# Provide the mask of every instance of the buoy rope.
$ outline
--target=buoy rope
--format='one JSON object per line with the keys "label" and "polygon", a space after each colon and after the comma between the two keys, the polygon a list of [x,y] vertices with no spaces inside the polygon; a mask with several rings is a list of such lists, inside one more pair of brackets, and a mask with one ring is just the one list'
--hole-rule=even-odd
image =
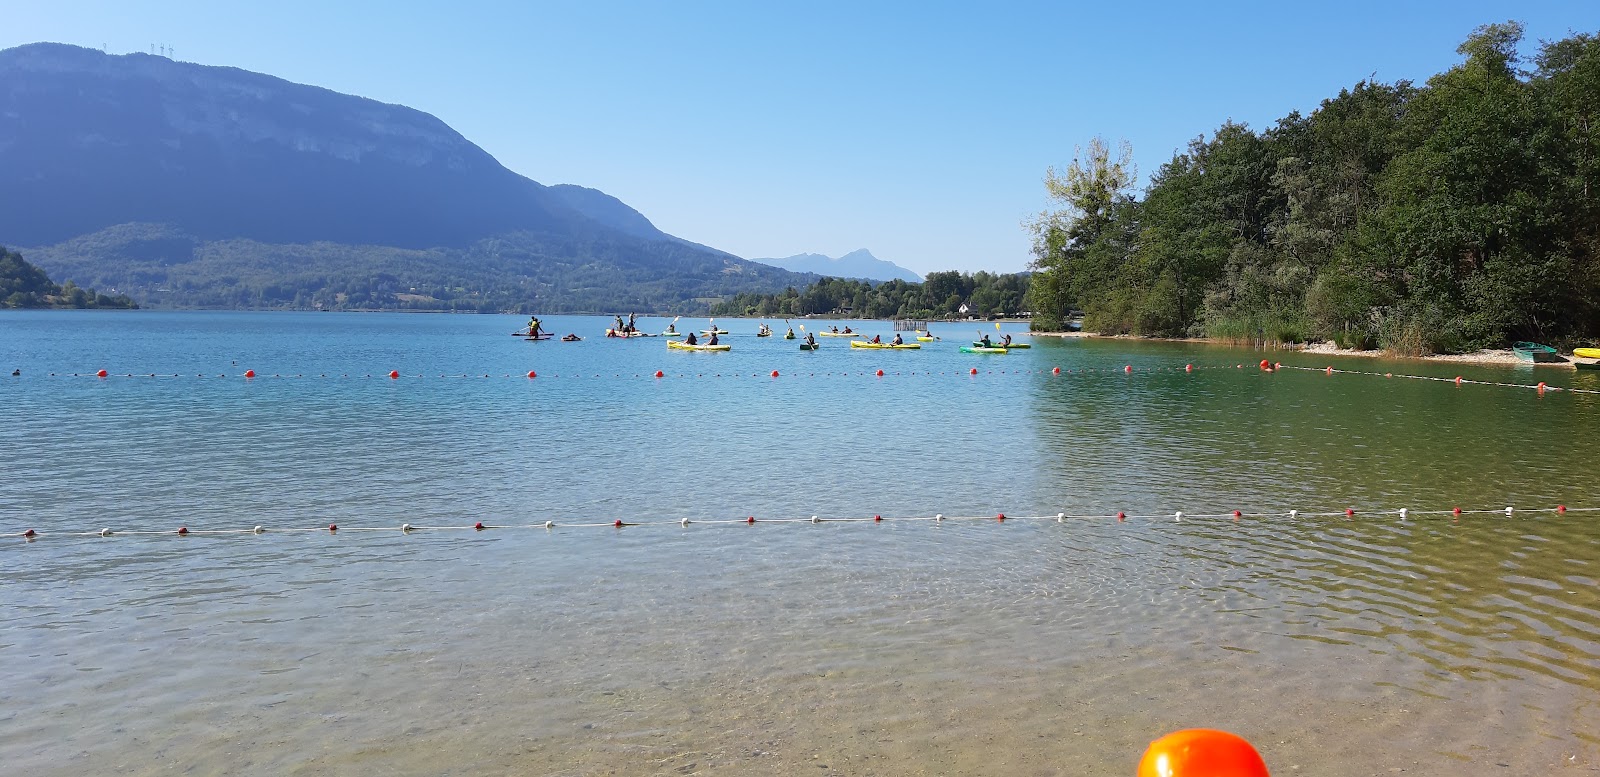
{"label": "buoy rope", "polygon": [[0,538],[23,538],[31,541],[48,537],[182,536],[260,535],[269,533],[438,532],[519,529],[663,527],[667,526],[838,523],[1005,521],[1157,521],[1273,519],[1396,519],[1401,522],[1425,516],[1474,516],[1493,515],[1509,518],[1529,514],[1556,514],[1600,512],[1600,507],[1570,507],[1560,505],[1546,508],[1463,509],[1459,508],[1419,510],[1410,509],[1313,511],[1190,513],[1179,511],[1160,513],[1066,513],[1019,515],[951,515],[806,517],[734,518],[616,519],[609,521],[560,522],[553,520],[530,523],[447,525],[402,524],[398,526],[328,526],[268,527],[261,525],[248,528],[220,529],[145,529],[42,532],[31,529],[0,534]]}
{"label": "buoy rope", "polygon": [[[1200,370],[1238,370],[1256,366],[1243,364],[1135,366],[1130,364],[1119,367],[1094,367],[981,370],[975,367],[948,371],[889,371],[881,369],[781,373],[776,371],[748,373],[750,378],[885,377],[912,377],[998,375],[1098,375],[1148,373],[1194,372]],[[252,370],[241,373],[197,373],[194,378],[261,380],[280,379],[490,379],[593,379],[742,378],[748,376],[742,372],[712,373],[668,373],[664,371],[607,374],[576,372],[546,374],[531,370],[526,373],[480,374],[402,374],[395,370],[385,373],[256,374]],[[1539,393],[1554,392],[1600,395],[1600,389],[1552,386],[1544,382],[1528,384],[1450,377],[1313,367],[1262,362],[1261,369],[1267,372],[1282,370],[1417,380],[1446,383],[1532,390]],[[90,373],[46,373],[49,378],[126,378],[171,379],[190,377],[180,373],[112,373],[103,370]]]}

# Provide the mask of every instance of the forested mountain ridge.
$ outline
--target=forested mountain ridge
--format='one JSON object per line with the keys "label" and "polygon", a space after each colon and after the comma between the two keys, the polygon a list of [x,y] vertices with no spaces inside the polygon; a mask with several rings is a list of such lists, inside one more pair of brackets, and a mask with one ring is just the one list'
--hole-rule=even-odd
{"label": "forested mountain ridge", "polygon": [[1097,139],[1065,170],[1050,170],[1046,186],[1062,208],[1035,221],[1035,275],[1028,300],[1038,328],[1058,328],[1072,309],[1084,310],[1086,330],[1168,336],[1203,335],[1243,341],[1335,340],[1351,346],[1380,346],[1399,353],[1454,352],[1521,339],[1561,342],[1600,337],[1600,39],[1588,33],[1542,44],[1526,73],[1517,51],[1523,28],[1510,22],[1479,27],[1458,49],[1464,61],[1422,84],[1362,82],[1325,101],[1311,115],[1291,114],[1263,133],[1230,121],[1163,164],[1140,199],[1131,194],[1135,177],[1126,159]]}
{"label": "forested mountain ridge", "polygon": [[873,281],[901,280],[916,283],[923,280],[921,275],[888,261],[877,258],[867,249],[863,248],[835,258],[819,254],[801,254],[783,258],[757,258],[753,261],[797,272],[813,273],[830,277],[863,279]]}
{"label": "forested mountain ridge", "polygon": [[[809,278],[760,265],[659,232],[643,215],[605,193],[572,185],[547,187],[511,171],[437,118],[422,112],[232,68],[202,66],[144,54],[117,56],[61,44],[36,44],[0,51],[0,179],[6,182],[8,207],[0,208],[0,242],[33,247],[28,254],[50,273],[119,289],[148,302],[179,305],[280,306],[297,299],[353,299],[337,286],[395,287],[366,296],[363,305],[472,309],[495,304],[521,310],[538,303],[608,309],[642,297],[661,300],[662,310],[736,291],[775,290]],[[411,288],[447,290],[444,298],[417,299]],[[272,269],[281,260],[287,276],[274,279]],[[486,263],[499,269],[491,279],[480,274]],[[387,274],[393,282],[366,283]]]}
{"label": "forested mountain ridge", "polygon": [[126,309],[138,307],[131,299],[122,295],[112,296],[79,287],[71,279],[61,285],[54,283],[45,272],[27,261],[19,254],[0,246],[0,308],[103,308]]}

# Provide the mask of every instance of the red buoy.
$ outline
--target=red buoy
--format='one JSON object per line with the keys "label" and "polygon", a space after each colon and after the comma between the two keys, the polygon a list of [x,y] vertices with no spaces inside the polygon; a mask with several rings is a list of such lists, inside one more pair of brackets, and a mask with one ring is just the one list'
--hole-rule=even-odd
{"label": "red buoy", "polygon": [[[621,519],[616,519],[613,524],[614,527],[619,528],[623,527],[625,525]],[[481,523],[480,526],[481,528]]]}
{"label": "red buoy", "polygon": [[1351,508],[1347,508],[1345,512],[1346,517],[1352,517],[1355,515],[1355,511]]}
{"label": "red buoy", "polygon": [[1058,366],[1053,368],[1052,373],[1055,375],[1059,375],[1061,374],[1061,370]]}
{"label": "red buoy", "polygon": [[536,371],[531,370],[527,373],[526,377],[532,379],[537,377]]}
{"label": "red buoy", "polygon": [[1568,510],[1564,505],[1558,505],[1556,509],[1558,513],[1563,514]]}
{"label": "red buoy", "polygon": [[1190,364],[1186,364],[1185,369],[1186,373],[1192,373],[1193,369],[1194,369],[1192,363]]}
{"label": "red buoy", "polygon": [[1264,370],[1268,369],[1270,366],[1270,362],[1264,358],[1259,364],[1260,368]]}
{"label": "red buoy", "polygon": [[977,375],[979,371],[975,368],[971,368],[970,373],[972,375]]}
{"label": "red buoy", "polygon": [[392,379],[396,379],[400,376],[397,370],[391,370],[387,376]]}
{"label": "red buoy", "polygon": [[177,530],[177,534],[182,535],[187,535],[190,531],[185,527],[181,527]]}
{"label": "red buoy", "polygon": [[1462,377],[1458,375],[1454,380],[1455,385],[1460,386],[1462,383]]}
{"label": "red buoy", "polygon": [[1454,507],[1452,513],[1456,516],[1460,516],[1462,513],[1462,509],[1458,507]]}
{"label": "red buoy", "polygon": [[1124,522],[1126,517],[1124,512],[1119,511],[1117,514],[1117,520],[1120,522]]}
{"label": "red buoy", "polygon": [[1334,370],[1332,366],[1328,366],[1326,369],[1326,374],[1330,376],[1333,374]]}
{"label": "red buoy", "polygon": [[883,520],[882,519],[881,515],[874,515],[874,521],[876,522],[880,522]]}
{"label": "red buoy", "polygon": [[1539,394],[1543,394],[1546,389],[1546,382],[1539,382],[1537,385],[1537,390]]}
{"label": "red buoy", "polygon": [[1000,512],[997,516],[997,520],[1002,522],[1007,519],[1006,518],[1005,514]]}
{"label": "red buoy", "polygon": [[747,519],[747,524],[752,524],[756,522],[756,520],[753,516],[749,516]]}
{"label": "red buoy", "polygon": [[247,370],[244,374],[244,378],[251,379],[255,377],[255,373],[252,368],[252,370]]}
{"label": "red buoy", "polygon": [[881,368],[876,371],[876,376],[878,377],[882,377],[884,376],[884,372]]}
{"label": "red buoy", "polygon": [[1239,510],[1234,510],[1232,514],[1235,521],[1239,520],[1242,516],[1242,512]]}
{"label": "red buoy", "polygon": [[336,524],[330,524],[328,527],[328,531],[331,533],[337,532],[338,528]]}
{"label": "red buoy", "polygon": [[664,378],[664,372],[660,370],[655,372],[654,377],[659,378]]}
{"label": "red buoy", "polygon": [[23,536],[27,538],[32,538],[36,536],[36,531],[30,528],[23,532]]}
{"label": "red buoy", "polygon": [[474,526],[474,530],[481,531],[485,529],[483,522],[477,522]]}
{"label": "red buoy", "polygon": [[1269,777],[1269,772],[1263,759],[1247,740],[1228,732],[1208,729],[1187,729],[1168,734],[1151,743],[1138,765],[1136,777]]}
{"label": "red buoy", "polygon": [[771,373],[771,377],[775,378],[779,377],[780,374],[778,370],[773,370]]}
{"label": "red buoy", "polygon": [[100,378],[106,378],[108,374],[107,370],[101,369],[97,371],[96,376]]}
{"label": "red buoy", "polygon": [[1124,369],[1125,373],[1130,374],[1131,374],[1132,370],[1132,369],[1131,365],[1126,365]]}

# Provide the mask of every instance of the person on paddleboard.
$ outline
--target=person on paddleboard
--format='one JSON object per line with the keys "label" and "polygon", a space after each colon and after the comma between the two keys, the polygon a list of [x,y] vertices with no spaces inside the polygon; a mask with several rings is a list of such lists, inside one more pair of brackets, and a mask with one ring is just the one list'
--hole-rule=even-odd
{"label": "person on paddleboard", "polygon": [[630,313],[627,324],[627,331],[630,333],[637,331],[636,326],[636,313]]}
{"label": "person on paddleboard", "polygon": [[539,336],[542,323],[536,316],[531,316],[528,325],[528,337],[535,337]]}

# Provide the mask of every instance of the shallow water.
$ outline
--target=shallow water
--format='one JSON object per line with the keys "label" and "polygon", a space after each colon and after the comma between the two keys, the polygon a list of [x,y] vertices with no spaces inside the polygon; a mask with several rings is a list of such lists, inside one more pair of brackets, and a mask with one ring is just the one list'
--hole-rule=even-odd
{"label": "shallow water", "polygon": [[[861,352],[829,338],[815,355],[731,320],[728,354],[668,353],[660,339],[605,340],[603,318],[550,318],[551,330],[588,336],[581,344],[507,338],[513,317],[138,312],[0,314],[0,533],[36,528],[41,540],[0,539],[0,759],[7,773],[582,774],[1129,774],[1148,740],[1187,725],[1226,728],[1250,738],[1280,774],[1514,774],[1593,769],[1600,746],[1600,557],[1590,512],[1398,519],[1393,509],[1590,507],[1600,410],[1596,396],[1310,372],[1245,370],[1261,353],[1193,344],[1040,341],[1006,357],[958,353],[973,328],[934,325],[947,339],[915,352]],[[1390,362],[1379,370],[1594,388],[1594,373]],[[326,526],[346,530],[255,535],[64,537],[52,531]],[[1055,514],[1227,513],[1279,513],[1240,520],[1052,519]],[[544,524],[556,527],[404,533],[349,531],[363,526]],[[711,524],[710,520],[873,516],[886,522]],[[1004,513],[1024,520],[900,521],[907,518]],[[1355,520],[1281,515],[1351,507]],[[1271,359],[1321,368],[1329,358],[1276,353]],[[619,530],[570,524],[680,520]]]}

